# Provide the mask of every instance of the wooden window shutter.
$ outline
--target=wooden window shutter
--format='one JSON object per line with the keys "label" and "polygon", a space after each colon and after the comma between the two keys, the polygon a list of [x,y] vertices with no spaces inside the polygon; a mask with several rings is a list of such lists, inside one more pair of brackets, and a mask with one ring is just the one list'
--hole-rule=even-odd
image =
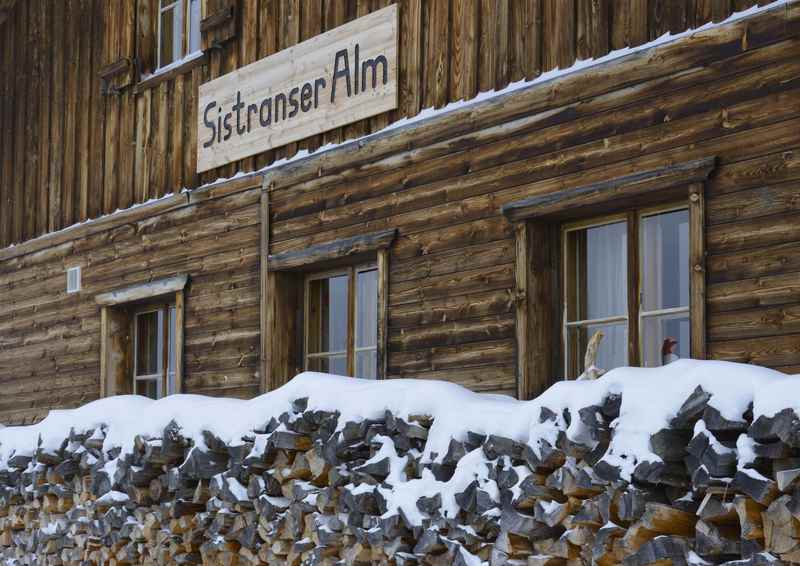
{"label": "wooden window shutter", "polygon": [[135,83],[136,77],[135,51],[136,37],[136,2],[131,2],[112,3],[103,13],[104,21],[103,65],[98,73],[102,81],[104,93],[115,93]]}
{"label": "wooden window shutter", "polygon": [[227,42],[236,36],[237,24],[237,20],[239,16],[239,0],[206,0],[204,15],[200,25],[202,40],[202,48],[204,51]]}

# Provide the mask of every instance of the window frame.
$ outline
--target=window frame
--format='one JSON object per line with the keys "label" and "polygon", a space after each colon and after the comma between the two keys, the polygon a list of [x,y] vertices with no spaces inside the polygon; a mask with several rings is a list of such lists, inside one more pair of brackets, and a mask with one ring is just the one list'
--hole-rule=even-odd
{"label": "window frame", "polygon": [[[170,363],[173,355],[177,356],[177,341],[178,337],[177,322],[177,307],[174,300],[150,302],[131,309],[132,362],[131,377],[133,394],[138,394],[138,383],[155,380],[157,385],[158,399],[177,393],[176,387],[177,383],[176,376],[177,358],[170,369]],[[151,313],[158,313],[157,334],[158,370],[155,374],[138,375],[138,355],[139,337],[137,321],[140,316]],[[172,340],[170,340],[170,330],[173,310],[176,316],[176,327],[173,331]]]}
{"label": "window frame", "polygon": [[167,351],[162,351],[162,370],[164,374],[160,391],[167,393],[172,383],[172,393],[181,393],[183,388],[183,371],[185,300],[185,289],[188,282],[188,275],[183,274],[104,292],[95,296],[95,301],[100,307],[101,321],[100,397],[133,393],[135,384],[136,314],[163,308],[162,325],[171,323],[172,311],[174,307],[174,365],[171,372],[169,364],[169,342],[167,333]]}
{"label": "window frame", "polygon": [[[691,216],[691,204],[688,200],[684,202],[674,201],[657,205],[634,208],[619,213],[588,218],[560,224],[561,255],[561,301],[562,305],[561,328],[561,350],[563,354],[563,370],[565,379],[575,379],[584,352],[574,352],[575,358],[571,359],[569,329],[593,325],[624,322],[627,334],[627,348],[626,363],[630,366],[639,366],[643,364],[644,348],[642,328],[645,318],[684,313],[688,315],[690,326],[690,343],[692,343],[692,326],[691,291],[687,306],[658,309],[646,311],[642,309],[643,287],[643,258],[642,223],[645,218],[672,212],[685,211]],[[570,321],[569,316],[571,283],[577,284],[570,272],[570,265],[574,259],[571,255],[569,243],[569,234],[580,230],[613,224],[620,222],[626,222],[627,259],[626,264],[627,310],[626,314],[600,318]],[[689,282],[691,285],[692,245],[690,232],[689,237]]]}
{"label": "window frame", "polygon": [[[308,273],[304,275],[303,292],[303,367],[305,371],[310,371],[310,360],[327,358],[344,355],[346,359],[348,376],[355,377],[355,373],[358,353],[364,351],[375,351],[378,357],[380,335],[376,337],[376,345],[368,347],[356,347],[356,337],[358,332],[357,293],[358,274],[366,272],[379,270],[378,261],[367,261],[332,269]],[[347,302],[347,326],[346,351],[330,351],[310,353],[309,344],[312,337],[312,319],[310,311],[311,287],[312,282],[344,275],[348,277]],[[380,368],[376,366],[376,379],[380,379]],[[380,291],[376,289],[376,302]],[[376,316],[381,316],[376,311]],[[321,332],[319,328],[315,332]]]}
{"label": "window frame", "polygon": [[[171,0],[167,6],[162,6],[162,0],[156,0],[156,18],[157,18],[155,47],[156,47],[154,72],[158,72],[182,61],[194,53],[202,51],[202,34],[200,26],[204,12],[204,0]],[[162,17],[164,13],[173,9],[175,14],[179,14],[181,19],[181,31],[179,42],[178,56],[168,63],[162,64]],[[197,3],[199,10],[199,16],[196,30],[192,30],[192,6]],[[192,40],[196,34],[198,50],[190,51]]]}

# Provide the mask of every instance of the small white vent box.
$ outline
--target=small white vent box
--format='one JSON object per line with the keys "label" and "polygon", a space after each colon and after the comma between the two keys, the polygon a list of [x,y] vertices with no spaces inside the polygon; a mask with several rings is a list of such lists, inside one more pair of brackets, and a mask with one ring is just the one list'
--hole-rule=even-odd
{"label": "small white vent box", "polygon": [[81,289],[81,269],[80,265],[75,267],[71,267],[67,269],[67,293],[70,294],[79,292]]}

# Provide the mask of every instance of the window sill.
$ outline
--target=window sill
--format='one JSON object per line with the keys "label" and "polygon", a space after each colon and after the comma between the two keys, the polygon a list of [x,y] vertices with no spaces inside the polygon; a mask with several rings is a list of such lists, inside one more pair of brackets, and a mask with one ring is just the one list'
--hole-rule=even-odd
{"label": "window sill", "polygon": [[181,61],[158,70],[144,78],[135,86],[134,92],[138,94],[147,90],[155,87],[164,82],[186,73],[198,66],[207,64],[208,58],[206,52],[197,52],[200,54],[188,56]]}

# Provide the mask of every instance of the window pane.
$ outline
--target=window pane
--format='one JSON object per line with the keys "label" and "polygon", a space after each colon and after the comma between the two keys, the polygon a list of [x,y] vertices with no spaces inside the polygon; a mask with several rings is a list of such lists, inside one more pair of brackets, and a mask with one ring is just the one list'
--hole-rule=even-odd
{"label": "window pane", "polygon": [[585,320],[627,315],[627,231],[625,221],[568,232],[568,248],[569,260],[573,266],[568,277],[575,278],[571,283],[575,292],[568,294],[568,321]]}
{"label": "window pane", "polygon": [[175,60],[174,55],[174,9],[170,9],[161,13],[159,55],[160,53],[159,66],[163,67],[171,63]]}
{"label": "window pane", "polygon": [[137,348],[136,357],[136,375],[150,375],[159,373],[160,369],[159,318],[159,312],[153,312],[141,313],[136,316],[136,344]]}
{"label": "window pane", "polygon": [[311,281],[309,285],[309,353],[346,351],[347,346],[348,320],[348,294],[349,278],[346,274],[333,277]]}
{"label": "window pane", "polygon": [[643,292],[642,303],[643,310],[648,311],[685,306],[689,305],[689,217],[687,209],[644,217],[642,221],[642,288]]}
{"label": "window pane", "polygon": [[193,53],[201,49],[200,36],[201,6],[201,0],[190,0],[189,11],[189,24],[188,29],[189,43],[189,53]]}
{"label": "window pane", "polygon": [[377,353],[375,349],[356,352],[356,366],[355,377],[371,379],[377,379]]}
{"label": "window pane", "polygon": [[623,323],[613,323],[582,326],[568,329],[568,346],[570,357],[570,367],[567,372],[569,377],[574,378],[584,371],[584,358],[588,342],[597,331],[601,331],[604,335],[599,347],[596,366],[602,369],[607,370],[627,365],[627,325]]}
{"label": "window pane", "polygon": [[342,375],[347,375],[347,359],[345,355],[333,356],[309,358],[308,363],[308,370],[313,371]]}
{"label": "window pane", "polygon": [[690,358],[690,326],[688,312],[683,314],[646,317],[642,319],[642,337],[644,366],[651,367],[665,365],[680,358]]}
{"label": "window pane", "polygon": [[356,348],[377,346],[377,324],[378,320],[377,307],[377,270],[371,270],[357,273],[356,292],[357,290],[356,305]]}
{"label": "window pane", "polygon": [[154,379],[150,380],[139,380],[135,381],[135,394],[142,395],[148,397],[152,399],[159,399],[158,390],[158,381]]}

